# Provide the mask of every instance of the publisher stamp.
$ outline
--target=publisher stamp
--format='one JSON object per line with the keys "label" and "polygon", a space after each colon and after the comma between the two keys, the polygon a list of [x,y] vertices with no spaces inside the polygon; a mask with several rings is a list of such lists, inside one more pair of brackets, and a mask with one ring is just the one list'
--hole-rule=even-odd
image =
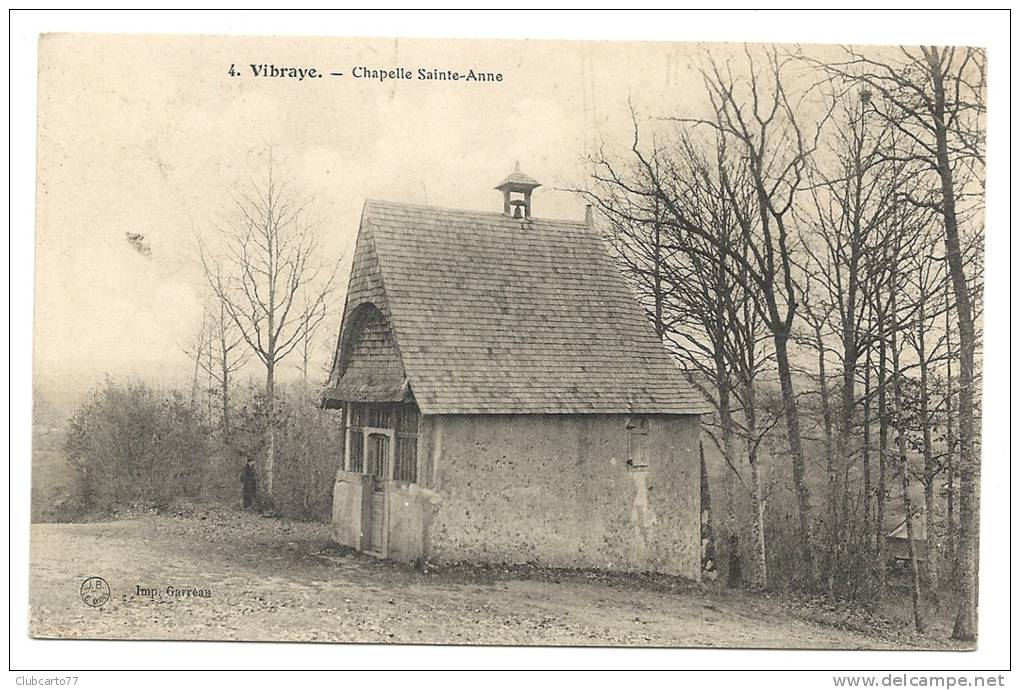
{"label": "publisher stamp", "polygon": [[84,580],[80,589],[80,597],[85,604],[93,608],[102,606],[110,599],[111,591],[108,583],[101,577],[92,576]]}

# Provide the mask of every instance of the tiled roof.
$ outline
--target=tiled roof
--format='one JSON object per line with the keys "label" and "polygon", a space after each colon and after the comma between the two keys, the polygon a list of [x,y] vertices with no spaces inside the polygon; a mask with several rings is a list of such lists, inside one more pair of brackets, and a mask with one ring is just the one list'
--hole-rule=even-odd
{"label": "tiled roof", "polygon": [[378,370],[367,367],[359,367],[355,363],[345,374],[341,381],[336,385],[328,388],[322,395],[323,405],[328,408],[338,407],[339,401],[350,400],[362,402],[399,402],[405,399],[407,383],[402,372],[395,370]]}
{"label": "tiled roof", "polygon": [[399,353],[384,315],[376,308],[366,305],[352,314],[347,327],[351,336],[347,342],[344,373],[338,381],[331,376],[331,386],[323,393],[324,406],[335,407],[342,401],[379,402],[398,402],[403,400],[407,392],[407,384]]}
{"label": "tiled roof", "polygon": [[[914,538],[923,541],[927,539],[926,522],[923,507],[913,510],[912,515]],[[893,538],[908,539],[908,533],[906,517],[901,509],[898,515],[892,518],[896,526],[886,532],[886,538]]]}
{"label": "tiled roof", "polygon": [[398,350],[412,391],[423,413],[628,413],[699,414],[709,411],[704,399],[687,382],[662,345],[594,230],[580,222],[511,219],[500,213],[479,213],[369,200],[364,211],[361,232],[371,232]]}

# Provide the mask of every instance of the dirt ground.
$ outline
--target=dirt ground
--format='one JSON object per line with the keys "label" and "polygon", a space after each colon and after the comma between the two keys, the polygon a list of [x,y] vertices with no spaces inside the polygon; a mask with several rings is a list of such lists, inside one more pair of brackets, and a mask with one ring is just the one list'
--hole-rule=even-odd
{"label": "dirt ground", "polygon": [[[784,598],[698,586],[660,588],[638,579],[603,577],[590,573],[555,573],[499,568],[456,568],[425,573],[330,546],[326,526],[264,517],[234,511],[197,508],[170,515],[145,514],[106,522],[79,524],[34,524],[31,539],[30,634],[38,638],[258,640],[419,643],[794,648],[892,648],[933,646],[934,640],[914,639],[880,621],[862,621],[850,612],[805,606]],[[94,576],[105,578],[112,592],[108,601],[97,609],[85,605],[79,591],[84,579]],[[209,597],[168,593],[166,588],[208,590]],[[154,597],[139,590],[157,590]]]}

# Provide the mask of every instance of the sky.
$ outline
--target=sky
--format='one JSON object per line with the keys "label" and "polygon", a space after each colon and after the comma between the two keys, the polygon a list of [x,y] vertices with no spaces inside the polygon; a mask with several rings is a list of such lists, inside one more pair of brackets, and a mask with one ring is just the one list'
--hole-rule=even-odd
{"label": "sky", "polygon": [[[311,210],[320,225],[326,263],[351,254],[363,202],[371,198],[476,210],[502,211],[502,196],[492,188],[519,163],[523,171],[542,182],[532,201],[535,216],[581,220],[585,202],[569,190],[584,186],[589,167],[584,160],[601,147],[624,154],[632,139],[631,106],[645,118],[707,115],[708,104],[697,68],[709,49],[714,60],[744,62],[741,45],[601,42],[229,37],[207,36],[47,34],[40,38],[38,173],[34,344],[36,381],[82,391],[107,376],[134,377],[169,386],[188,385],[193,368],[184,352],[199,328],[205,291],[196,246],[231,218],[231,194],[263,171],[269,146],[279,171],[301,195],[312,199]],[[355,71],[397,68],[501,73],[502,82],[358,79]],[[340,287],[318,340],[318,370],[326,365],[336,336],[350,261],[343,261],[338,281]],[[302,80],[253,76],[250,64],[316,69],[327,76]],[[142,235],[151,252],[143,255],[128,239],[128,233]],[[280,377],[297,376],[295,358]]]}
{"label": "sky", "polygon": [[[266,149],[271,146],[282,173],[312,202],[313,215],[320,221],[328,260],[351,252],[363,201],[374,198],[478,210],[502,210],[501,195],[492,189],[516,164],[543,184],[533,199],[535,216],[580,220],[584,214],[584,202],[566,189],[585,184],[584,156],[603,142],[624,144],[629,133],[628,98],[638,107],[689,102],[701,85],[689,64],[698,49],[690,44],[259,38],[51,34],[40,40],[35,346],[36,377],[86,388],[106,375],[179,385],[189,374],[188,360],[182,351],[198,329],[204,292],[196,245],[229,215],[230,193],[263,168]],[[354,79],[353,68],[501,72],[502,83]],[[343,76],[298,80],[252,76],[251,63],[343,72]],[[145,257],[127,240],[127,233],[142,234],[152,253]],[[336,330],[342,303],[338,294],[327,328]],[[348,265],[343,263],[339,283],[345,285]]]}

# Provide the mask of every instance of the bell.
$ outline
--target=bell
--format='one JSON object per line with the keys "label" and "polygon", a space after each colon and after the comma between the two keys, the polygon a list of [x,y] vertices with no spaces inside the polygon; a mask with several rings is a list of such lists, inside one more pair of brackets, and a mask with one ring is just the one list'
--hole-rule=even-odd
{"label": "bell", "polygon": [[[518,164],[513,172],[509,175],[495,188],[503,193],[503,215],[517,219],[527,219],[532,216],[531,195],[535,188],[541,186],[539,182],[521,172]],[[512,199],[512,195],[518,195],[524,198]],[[511,213],[511,207],[517,206]]]}

